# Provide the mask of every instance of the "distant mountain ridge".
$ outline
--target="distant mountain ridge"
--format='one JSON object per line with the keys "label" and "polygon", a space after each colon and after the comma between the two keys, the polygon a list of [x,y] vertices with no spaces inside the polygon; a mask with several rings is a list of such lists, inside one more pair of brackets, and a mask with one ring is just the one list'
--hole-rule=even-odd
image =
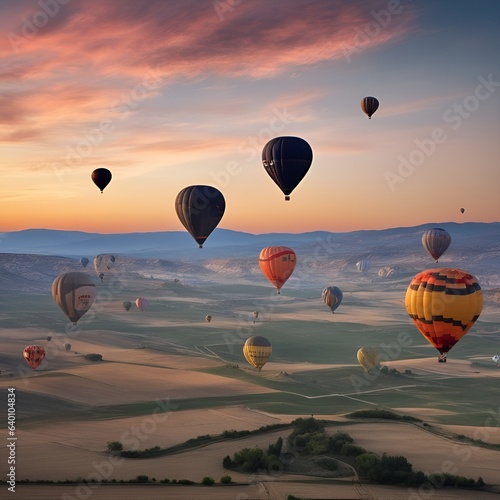
{"label": "distant mountain ridge", "polygon": [[190,235],[184,231],[177,231],[107,234],[45,229],[30,229],[0,234],[0,252],[46,255],[55,255],[67,257],[91,257],[100,253],[115,253],[132,257],[175,259],[196,259],[242,257],[254,255],[267,245],[288,245],[295,249],[306,249],[319,252],[321,248],[336,249],[343,254],[346,248],[350,248],[352,253],[380,251],[384,248],[392,252],[402,251],[410,242],[418,247],[421,235],[424,231],[433,227],[442,227],[452,234],[452,244],[448,252],[461,248],[475,249],[479,246],[485,249],[500,248],[500,222],[488,223],[430,223],[412,227],[391,228],[380,230],[364,230],[340,233],[324,231],[316,231],[301,233],[278,233],[254,234],[224,229],[216,229],[205,244],[203,249],[199,249]]}
{"label": "distant mountain ridge", "polygon": [[[380,280],[405,288],[409,279],[421,270],[436,267],[457,267],[470,272],[477,277],[483,288],[500,287],[500,223],[433,223],[420,226],[336,233],[321,231],[295,234],[289,233],[252,234],[216,228],[201,250],[188,233],[181,231],[145,233],[105,234],[37,229],[0,234],[0,296],[13,292],[43,292],[49,289],[54,278],[61,273],[71,271],[84,271],[97,279],[92,260],[98,253],[112,253],[117,257],[114,271],[122,279],[132,280],[146,278],[167,282],[179,279],[183,284],[197,286],[206,283],[220,283],[235,282],[260,285],[267,283],[260,270],[257,257],[263,247],[271,245],[288,245],[297,253],[297,266],[288,283],[308,287],[314,282],[335,283],[358,283]],[[421,245],[421,234],[433,227],[444,227],[452,236],[451,246],[436,264]],[[355,264],[360,260],[370,260],[371,267],[365,275],[358,272]],[[91,261],[85,270],[79,260],[85,256]],[[390,280],[378,271],[393,269]]]}

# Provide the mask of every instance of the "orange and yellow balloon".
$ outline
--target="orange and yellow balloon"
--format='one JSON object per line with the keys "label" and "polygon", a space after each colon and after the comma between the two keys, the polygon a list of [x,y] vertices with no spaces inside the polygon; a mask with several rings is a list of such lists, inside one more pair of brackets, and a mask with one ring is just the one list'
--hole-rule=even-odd
{"label": "orange and yellow balloon", "polygon": [[281,289],[284,284],[292,274],[296,264],[296,254],[291,248],[284,246],[270,246],[261,250],[259,257],[259,264],[262,271],[266,277],[274,286],[279,294]]}
{"label": "orange and yellow balloon", "polygon": [[447,352],[468,332],[481,313],[483,304],[483,294],[480,286],[475,277],[460,269],[443,268],[427,269],[419,273],[413,278],[406,292],[405,303],[408,314],[417,328],[423,335],[441,354],[440,361],[445,361]]}

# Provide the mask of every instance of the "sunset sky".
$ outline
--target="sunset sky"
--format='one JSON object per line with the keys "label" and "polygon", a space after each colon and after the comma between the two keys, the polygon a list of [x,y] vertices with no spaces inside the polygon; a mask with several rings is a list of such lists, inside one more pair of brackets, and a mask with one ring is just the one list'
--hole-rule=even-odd
{"label": "sunset sky", "polygon": [[[343,231],[415,225],[430,222],[500,221],[500,1],[418,0],[176,0],[0,0],[0,231],[43,228],[106,232],[183,230],[174,210],[174,200],[180,189],[193,184],[210,184],[225,194],[226,212],[219,227],[256,233],[322,230]],[[309,142],[314,152],[313,165],[288,202],[261,165],[261,151],[268,139],[282,135],[300,136]],[[112,170],[113,179],[102,195],[89,177],[98,166]],[[360,109],[360,100],[367,95],[378,97],[381,106],[370,121]]]}

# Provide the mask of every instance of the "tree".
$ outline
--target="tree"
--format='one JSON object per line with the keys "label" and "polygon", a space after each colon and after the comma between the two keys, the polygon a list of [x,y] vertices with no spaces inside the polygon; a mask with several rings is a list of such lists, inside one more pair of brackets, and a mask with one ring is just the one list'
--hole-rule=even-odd
{"label": "tree", "polygon": [[213,485],[215,481],[214,480],[213,478],[209,476],[205,476],[202,480],[202,485],[209,486]]}
{"label": "tree", "polygon": [[123,450],[123,446],[121,442],[117,441],[107,442],[107,448],[109,452],[120,452]]}
{"label": "tree", "polygon": [[220,483],[223,484],[230,484],[232,480],[231,476],[227,475],[220,477]]}

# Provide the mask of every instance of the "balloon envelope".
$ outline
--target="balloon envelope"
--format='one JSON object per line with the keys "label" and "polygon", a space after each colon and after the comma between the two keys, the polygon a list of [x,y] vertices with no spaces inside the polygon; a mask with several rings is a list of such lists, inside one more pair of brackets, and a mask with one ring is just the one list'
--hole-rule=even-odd
{"label": "balloon envelope", "polygon": [[361,108],[365,114],[367,114],[368,118],[371,119],[371,116],[375,113],[379,106],[379,100],[374,97],[368,96],[370,97],[366,97],[361,100]]}
{"label": "balloon envelope", "polygon": [[270,246],[261,250],[259,257],[259,263],[261,270],[266,277],[277,289],[279,294],[281,288],[293,272],[296,262],[296,255],[294,251],[288,247],[284,246]]}
{"label": "balloon envelope", "polygon": [[302,138],[290,136],[285,136],[272,139],[264,146],[262,153],[262,159],[264,167],[268,174],[279,187],[285,195],[285,200],[289,200],[291,193],[301,181],[308,171],[312,163],[313,155],[310,145]]}
{"label": "balloon envelope", "polygon": [[65,342],[64,347],[66,351],[70,351],[71,349],[71,345],[70,343],[66,343]]}
{"label": "balloon envelope", "polygon": [[95,284],[93,283],[88,275],[82,272],[68,272],[57,277],[52,284],[52,295],[54,300],[59,306],[67,317],[75,324],[91,307],[95,299],[97,293]]}
{"label": "balloon envelope", "polygon": [[93,171],[91,175],[92,180],[101,191],[102,194],[105,188],[110,182],[112,178],[112,174],[108,169],[104,168],[98,168]]}
{"label": "balloon envelope", "polygon": [[335,286],[331,286],[324,289],[322,293],[322,298],[326,305],[330,307],[332,314],[336,310],[342,301],[343,295],[339,288]]}
{"label": "balloon envelope", "polygon": [[444,229],[440,228],[434,228],[425,232],[422,236],[422,244],[425,249],[437,262],[443,253],[447,250],[451,243],[451,237],[449,233]]}
{"label": "balloon envelope", "polygon": [[356,263],[356,267],[359,272],[364,273],[368,271],[370,267],[370,262],[366,260],[361,260]]}
{"label": "balloon envelope", "polygon": [[468,332],[481,313],[483,304],[483,294],[480,286],[475,277],[461,269],[437,268],[423,271],[415,276],[408,287],[405,298],[405,306],[410,317],[417,328],[422,334],[443,356]]}
{"label": "balloon envelope", "polygon": [[108,254],[100,254],[94,257],[94,267],[96,272],[101,280],[102,282],[105,276],[110,273],[114,265],[116,259],[114,255]]}
{"label": "balloon envelope", "polygon": [[465,208],[461,208],[460,211],[462,214],[465,212]]}
{"label": "balloon envelope", "polygon": [[140,297],[136,299],[136,306],[141,310],[139,311],[144,312],[147,306],[147,299]]}
{"label": "balloon envelope", "polygon": [[89,259],[85,257],[82,257],[80,260],[81,263],[84,268],[88,265],[89,261]]}
{"label": "balloon envelope", "polygon": [[493,361],[498,364],[499,362],[500,364],[500,355],[494,355],[492,358]]}
{"label": "balloon envelope", "polygon": [[378,368],[380,366],[379,357],[379,350],[375,347],[361,347],[357,352],[357,359],[361,366],[367,371]]}
{"label": "balloon envelope", "polygon": [[132,303],[131,301],[124,301],[123,304],[124,309],[128,312],[131,309]]}
{"label": "balloon envelope", "polygon": [[212,321],[212,317],[211,315],[207,315],[205,318],[206,322],[210,323],[211,319]]}
{"label": "balloon envelope", "polygon": [[225,209],[225,201],[221,192],[217,189],[213,187],[204,185],[193,185],[185,188],[178,193],[175,202],[175,208],[178,218],[186,229],[196,241],[201,249],[211,232],[216,228],[223,216]]}
{"label": "balloon envelope", "polygon": [[260,371],[267,362],[272,352],[272,347],[270,342],[267,338],[260,336],[252,336],[247,339],[243,347],[243,354],[248,363],[255,367]]}
{"label": "balloon envelope", "polygon": [[42,362],[45,356],[45,350],[42,346],[36,345],[29,345],[24,348],[23,352],[23,356],[29,366],[35,370]]}

